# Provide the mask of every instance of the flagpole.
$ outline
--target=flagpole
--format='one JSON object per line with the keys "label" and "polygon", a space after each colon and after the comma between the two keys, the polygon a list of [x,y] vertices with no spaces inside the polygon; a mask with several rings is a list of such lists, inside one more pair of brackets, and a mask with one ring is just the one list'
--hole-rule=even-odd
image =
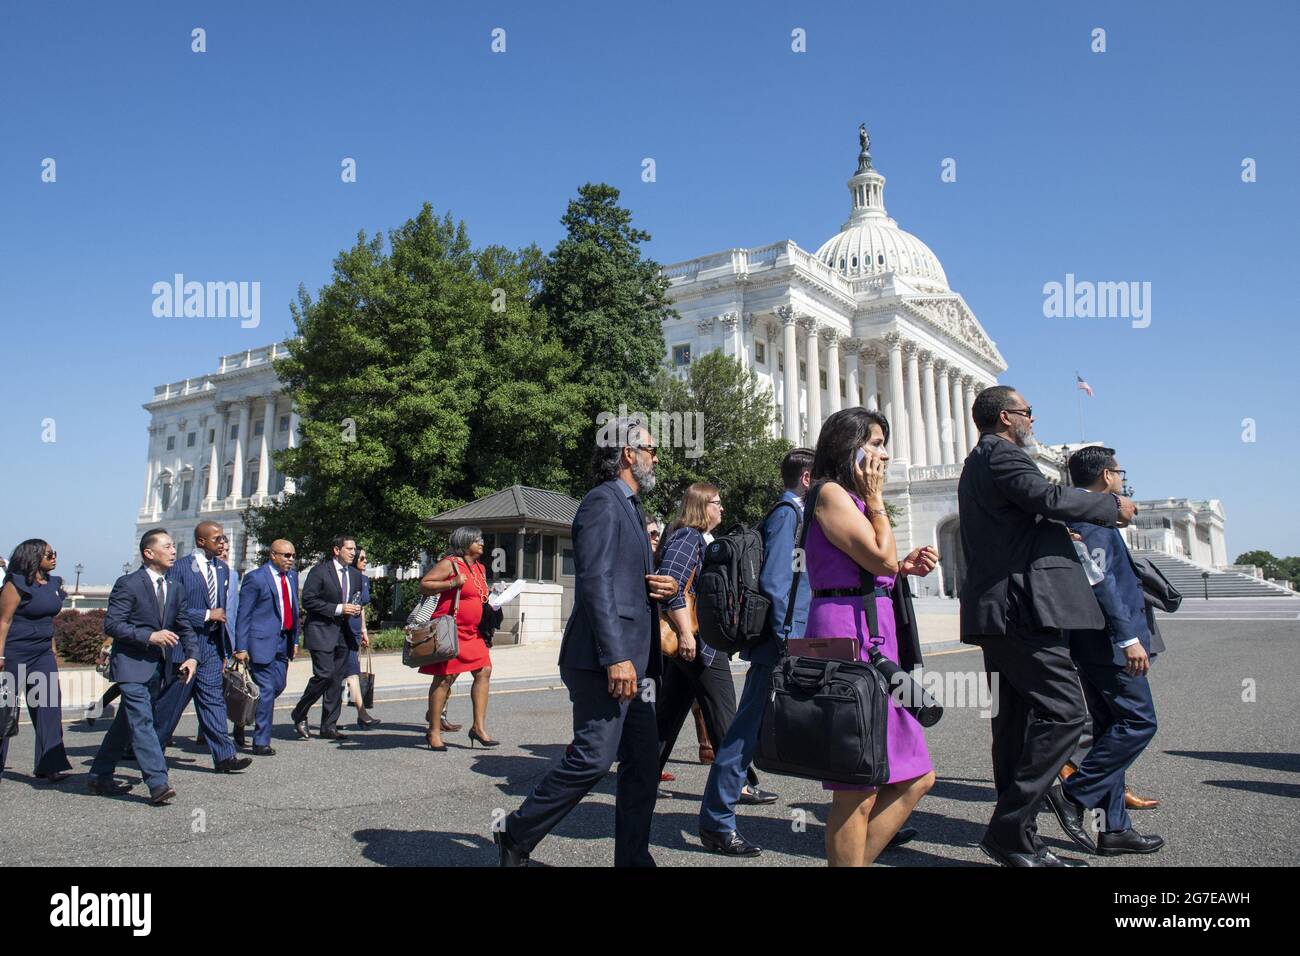
{"label": "flagpole", "polygon": [[1081,443],[1086,442],[1084,427],[1082,396],[1083,389],[1079,387],[1078,383],[1081,378],[1076,370],[1076,388],[1078,404],[1079,417],[1080,427]]}

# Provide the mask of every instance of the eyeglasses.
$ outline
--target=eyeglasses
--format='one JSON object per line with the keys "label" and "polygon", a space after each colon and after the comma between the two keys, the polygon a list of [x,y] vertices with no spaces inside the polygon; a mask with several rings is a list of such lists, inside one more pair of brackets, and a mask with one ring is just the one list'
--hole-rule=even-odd
{"label": "eyeglasses", "polygon": [[57,558],[57,551],[53,550],[49,550],[45,552],[43,557],[46,559],[52,559]]}
{"label": "eyeglasses", "polygon": [[1126,470],[1122,469],[1105,469],[1114,474],[1118,474],[1122,476],[1126,476],[1127,474]]}
{"label": "eyeglasses", "polygon": [[720,499],[713,499],[709,501],[708,500],[707,504],[712,505],[717,505],[721,507],[722,503]]}
{"label": "eyeglasses", "polygon": [[272,556],[292,559],[296,556],[294,552],[284,552],[272,551]]}
{"label": "eyeglasses", "polygon": [[1005,412],[1023,415],[1027,418],[1033,419],[1033,410],[1031,406],[1023,409],[1005,409]]}
{"label": "eyeglasses", "polygon": [[635,445],[630,447],[632,447],[638,450],[647,451],[652,456],[657,455],[657,446],[651,445]]}

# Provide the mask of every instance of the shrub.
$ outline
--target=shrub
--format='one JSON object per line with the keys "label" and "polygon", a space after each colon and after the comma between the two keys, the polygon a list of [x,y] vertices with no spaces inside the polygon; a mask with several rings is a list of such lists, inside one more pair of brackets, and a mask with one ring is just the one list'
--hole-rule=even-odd
{"label": "shrub", "polygon": [[398,628],[390,628],[371,635],[371,645],[375,651],[384,651],[399,650],[403,647],[404,631]]}
{"label": "shrub", "polygon": [[104,630],[105,609],[95,609],[87,611],[65,610],[57,615],[54,621],[54,632],[56,653],[64,662],[80,664],[93,664],[105,637]]}
{"label": "shrub", "polygon": [[[368,625],[390,620],[399,620],[404,621],[419,600],[419,579],[407,579],[399,582],[394,578],[372,578],[371,585],[371,601],[366,610]],[[393,611],[393,589],[400,586],[400,596],[397,612]]]}

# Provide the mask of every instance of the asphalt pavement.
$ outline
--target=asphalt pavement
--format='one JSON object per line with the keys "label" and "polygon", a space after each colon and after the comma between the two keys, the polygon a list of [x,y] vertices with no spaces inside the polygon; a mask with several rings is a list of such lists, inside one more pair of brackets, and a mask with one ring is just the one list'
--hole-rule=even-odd
{"label": "asphalt pavement", "polygon": [[[568,698],[554,677],[501,683],[493,691],[487,725],[503,745],[495,750],[471,749],[465,732],[445,735],[449,750],[438,754],[423,747],[424,697],[401,689],[373,709],[384,723],[340,743],[293,739],[287,713],[295,698],[280,698],[273,757],[259,758],[241,775],[216,774],[206,750],[195,745],[192,710],[177,729],[182,745],[167,752],[178,798],[170,807],[151,807],[134,763],[119,768],[119,778],[137,784],[125,797],[87,795],[85,774],[107,724],[70,723],[64,730],[76,775],[55,787],[31,779],[31,727],[11,743],[10,766],[0,784],[0,865],[169,866],[493,865],[492,823],[517,805],[570,739]],[[1128,778],[1139,792],[1162,799],[1159,809],[1133,813],[1138,830],[1162,834],[1169,844],[1153,857],[1092,858],[1093,866],[1202,865],[1297,865],[1300,850],[1300,624],[1283,621],[1203,621],[1174,619],[1161,623],[1169,649],[1151,671],[1161,729]],[[776,805],[741,809],[742,834],[765,848],[758,860],[736,861],[703,852],[696,836],[698,806],[708,769],[695,761],[696,743],[688,722],[669,768],[678,777],[657,807],[651,847],[660,866],[823,866],[823,838],[828,796],[816,782],[764,775],[763,786],[782,795]],[[977,697],[949,710],[927,736],[939,781],[911,819],[921,836],[879,860],[885,866],[987,866],[977,846],[994,799],[989,760],[989,728]],[[609,865],[612,861],[614,777],[611,773],[533,853],[536,864],[553,866]],[[926,665],[962,688],[965,674],[983,670],[979,650],[931,652]],[[1039,824],[1048,845],[1068,855],[1076,852],[1049,814]],[[469,701],[459,686],[451,717],[468,725]]]}

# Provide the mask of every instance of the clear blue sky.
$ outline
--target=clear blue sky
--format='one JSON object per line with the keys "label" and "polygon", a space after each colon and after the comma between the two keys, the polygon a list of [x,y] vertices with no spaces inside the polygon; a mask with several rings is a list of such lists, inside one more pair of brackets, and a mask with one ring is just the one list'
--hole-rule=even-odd
{"label": "clear blue sky", "polygon": [[[617,185],[661,263],[790,238],[812,251],[846,219],[858,122],[867,121],[892,216],[929,244],[1009,362],[1006,378],[1034,404],[1043,441],[1077,439],[1076,368],[1097,391],[1086,403],[1088,436],[1116,444],[1139,496],[1219,497],[1227,513],[1229,557],[1252,547],[1300,554],[1296,409],[1298,200],[1297,4],[967,3],[491,4],[491,3],[6,4],[0,14],[0,312],[4,334],[0,549],[33,534],[55,543],[65,575],[81,560],[85,582],[108,583],[129,555],[143,484],[146,412],[154,385],[213,370],[217,356],[290,335],[289,303],[300,281],[313,291],[328,279],[333,256],[357,235],[399,225],[426,200],[466,221],[474,242],[552,246],[566,201],[585,180]],[[153,318],[151,285],[174,274],[262,282],[262,324]],[[1070,272],[1082,279],[1152,282],[1152,325],[1143,330],[1121,320],[1043,318],[1041,286]],[[358,160],[358,183],[340,183],[342,157]],[[208,53],[190,52],[190,30],[206,28]],[[1090,53],[1090,31],[1106,28],[1107,53]],[[1242,158],[1258,161],[1258,183],[1241,183]],[[57,159],[57,184],[39,181],[44,157]],[[489,52],[492,28],[506,29],[507,53]],[[957,159],[957,183],[939,181],[944,157]],[[808,53],[790,52],[793,28],[806,29]],[[642,158],[656,159],[658,182],[641,182]],[[40,441],[44,417],[56,419],[57,442]],[[1256,420],[1257,442],[1241,441],[1242,418]]]}

